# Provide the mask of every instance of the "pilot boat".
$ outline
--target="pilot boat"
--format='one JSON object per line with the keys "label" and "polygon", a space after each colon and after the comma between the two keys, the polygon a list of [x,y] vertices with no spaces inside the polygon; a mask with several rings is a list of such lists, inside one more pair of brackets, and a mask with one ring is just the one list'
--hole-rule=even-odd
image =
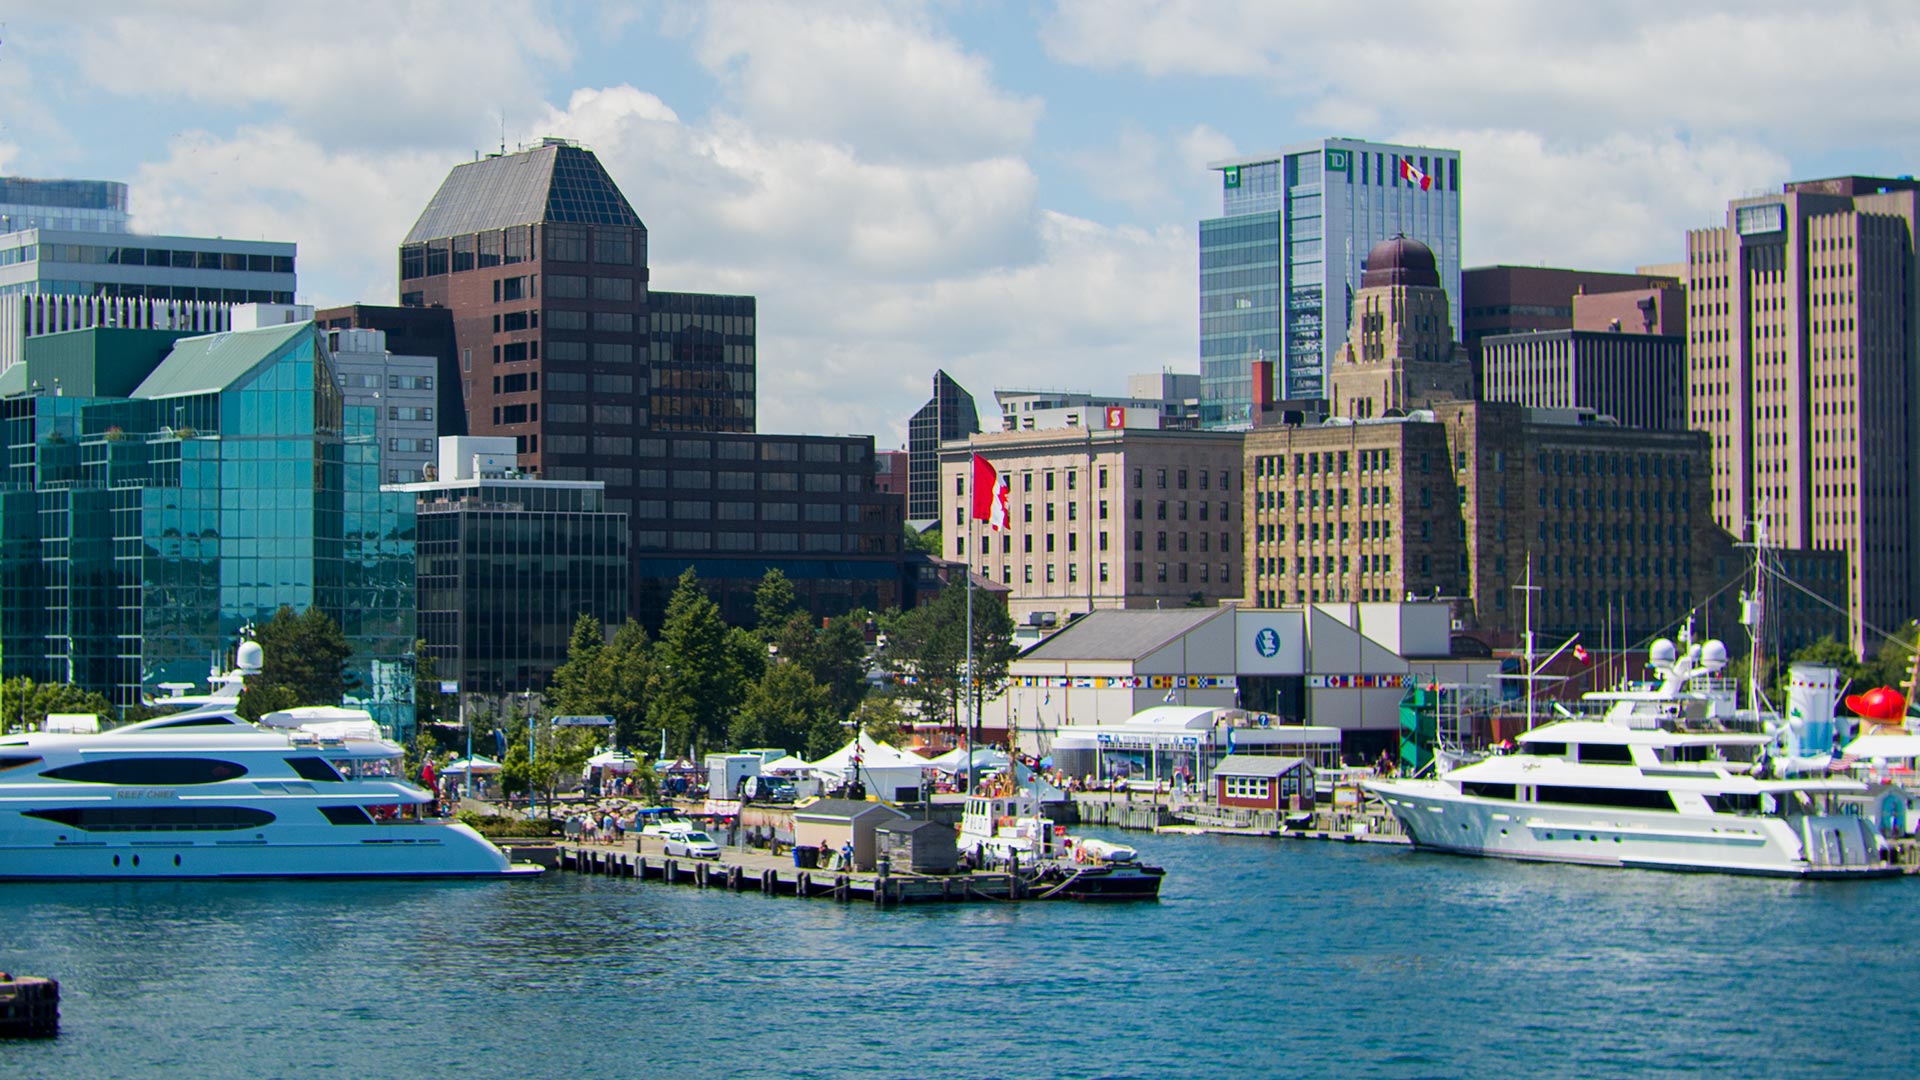
{"label": "pilot boat", "polygon": [[958,848],[983,864],[1001,865],[1024,876],[1035,899],[1156,899],[1166,870],[1141,863],[1134,848],[1098,840],[1072,837],[1045,815],[1037,797],[1029,791],[1010,790],[1004,782],[999,787],[967,797],[959,830]]}

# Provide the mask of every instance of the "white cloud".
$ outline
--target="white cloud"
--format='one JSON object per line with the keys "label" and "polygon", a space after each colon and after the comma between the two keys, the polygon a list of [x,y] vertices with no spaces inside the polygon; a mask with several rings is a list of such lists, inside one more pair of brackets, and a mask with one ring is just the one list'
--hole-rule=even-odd
{"label": "white cloud", "polygon": [[143,165],[131,183],[130,206],[137,229],[158,233],[288,241],[298,243],[299,301],[322,305],[355,301],[391,304],[397,298],[395,265],[398,245],[451,164],[437,152],[372,152],[330,151],[287,125],[243,128],[230,137],[190,131],[170,140],[167,158]]}
{"label": "white cloud", "polygon": [[[1117,387],[1126,375],[1172,363],[1190,369],[1196,330],[1193,235],[1190,230],[1115,228],[1048,213],[1041,227],[1042,255],[1030,264],[919,285],[871,280],[852,290],[786,289],[761,299],[762,430],[875,431],[880,445],[903,445],[906,419],[927,398],[932,370],[942,367],[975,396],[989,426],[993,423],[992,391],[997,387]],[[830,313],[827,321],[806,325],[821,312]]]}
{"label": "white cloud", "polygon": [[1885,145],[1909,154],[1920,147],[1907,94],[1883,90],[1909,83],[1912,58],[1920,48],[1920,9],[1894,0],[1857,0],[1813,6],[1781,3],[1677,6],[1645,0],[1622,6],[1536,5],[1500,0],[1446,4],[1371,5],[1358,20],[1349,4],[1125,0],[1064,0],[1042,32],[1055,59],[1098,69],[1261,80],[1276,97],[1307,103],[1306,116],[1342,126],[1371,119],[1396,126],[1462,124],[1552,132],[1556,138],[1589,138],[1683,126],[1694,136],[1736,135],[1793,141],[1810,149]]}
{"label": "white cloud", "polygon": [[1727,199],[1768,185],[1784,173],[1788,164],[1776,153],[1742,140],[1688,140],[1675,135],[1619,135],[1585,143],[1554,143],[1531,131],[1429,128],[1397,133],[1395,141],[1460,148],[1466,173],[1462,183],[1462,229],[1466,239],[1465,266],[1499,263],[1627,270],[1637,265],[1681,259],[1685,230],[1723,223]]}
{"label": "white cloud", "polygon": [[831,4],[743,1],[711,5],[703,13],[695,46],[698,57],[726,87],[729,109],[755,128],[847,147],[850,154],[868,162],[958,162],[1003,156],[1028,144],[1041,109],[1037,100],[1016,98],[995,87],[988,65],[907,6],[861,3]]}
{"label": "white cloud", "polygon": [[511,127],[525,122],[539,101],[539,68],[565,64],[572,47],[548,19],[546,7],[526,0],[444,0],[254,3],[243,0],[205,0],[188,6],[125,4],[91,7],[75,33],[74,60],[87,77],[108,90],[129,96],[179,98],[224,110],[267,106],[321,141],[382,145],[485,145],[497,133],[500,113]]}

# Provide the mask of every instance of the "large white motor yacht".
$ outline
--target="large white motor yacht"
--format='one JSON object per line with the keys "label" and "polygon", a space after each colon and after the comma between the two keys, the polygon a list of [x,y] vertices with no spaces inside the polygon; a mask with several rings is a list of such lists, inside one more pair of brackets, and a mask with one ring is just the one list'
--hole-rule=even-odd
{"label": "large white motor yacht", "polygon": [[1585,698],[1607,706],[1603,717],[1553,722],[1518,736],[1516,750],[1427,779],[1374,780],[1363,785],[1384,800],[1417,846],[1462,854],[1613,866],[1822,878],[1894,875],[1876,824],[1841,804],[1866,792],[1866,784],[1818,771],[1799,776],[1769,755],[1782,736],[1757,715],[1733,713],[1731,695],[1708,690],[1706,681],[1726,666],[1726,650],[1717,640],[1678,651],[1671,641],[1654,645],[1652,661],[1660,682],[1640,689],[1589,694]]}
{"label": "large white motor yacht", "polygon": [[208,697],[162,699],[161,704],[194,706],[187,711],[94,734],[35,733],[0,736],[0,880],[276,877],[483,876],[540,872],[538,867],[517,865],[471,827],[429,815],[432,795],[404,780],[402,747],[384,739],[369,717],[341,718],[342,710],[289,710],[252,725],[235,714],[241,672],[258,667],[258,645],[242,645],[240,668]]}

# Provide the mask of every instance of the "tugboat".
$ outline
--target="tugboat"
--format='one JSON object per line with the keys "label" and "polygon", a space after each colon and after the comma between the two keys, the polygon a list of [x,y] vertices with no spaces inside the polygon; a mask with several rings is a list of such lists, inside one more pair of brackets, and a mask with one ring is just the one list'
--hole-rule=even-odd
{"label": "tugboat", "polygon": [[1108,900],[1113,899],[1156,899],[1166,870],[1141,863],[1134,848],[1099,840],[1073,838],[1043,813],[1038,797],[1030,793],[1011,790],[1011,780],[1004,780],[998,787],[968,797],[959,832],[958,848],[981,864],[1004,865],[1024,878],[1034,899]]}

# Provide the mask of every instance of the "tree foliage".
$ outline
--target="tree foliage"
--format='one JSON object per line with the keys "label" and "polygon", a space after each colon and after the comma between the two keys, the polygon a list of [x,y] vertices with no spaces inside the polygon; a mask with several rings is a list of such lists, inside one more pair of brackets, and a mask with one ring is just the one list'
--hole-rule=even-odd
{"label": "tree foliage", "polygon": [[254,639],[263,647],[262,673],[251,678],[239,702],[239,713],[251,721],[278,709],[299,706],[338,705],[349,686],[345,665],[352,651],[337,623],[318,607],[297,615],[290,606],[282,605],[269,621],[257,627]]}
{"label": "tree foliage", "polygon": [[759,676],[756,661],[764,662],[764,647],[755,636],[727,626],[713,600],[701,588],[691,567],[683,573],[669,604],[654,655],[646,708],[648,729],[657,734],[663,731],[672,748],[722,745],[733,708],[738,704],[748,682]]}
{"label": "tree foliage", "polygon": [[41,725],[49,713],[91,713],[101,718],[103,725],[110,722],[114,712],[110,701],[102,694],[65,683],[38,683],[24,675],[5,680],[0,689],[0,734],[24,730],[28,727]]}
{"label": "tree foliage", "polygon": [[1012,641],[1013,623],[1004,605],[986,596],[973,597],[972,630],[973,693],[971,703],[966,700],[966,668],[968,657],[968,589],[950,585],[928,603],[883,621],[888,641],[882,656],[882,668],[904,681],[901,692],[924,720],[959,727],[962,720],[1003,688],[1010,660],[1018,653]]}
{"label": "tree foliage", "polygon": [[804,753],[809,749],[812,732],[821,719],[831,714],[830,692],[816,681],[805,667],[790,661],[768,665],[760,678],[753,683],[729,729],[730,743],[737,748],[758,747],[779,747],[791,753]]}
{"label": "tree foliage", "polygon": [[763,635],[778,630],[798,608],[796,593],[791,582],[782,571],[776,568],[769,568],[755,591],[756,627]]}
{"label": "tree foliage", "polygon": [[568,659],[555,672],[548,695],[557,714],[612,716],[614,723],[615,744],[630,747],[645,743],[647,681],[652,661],[651,644],[643,627],[631,618],[618,629],[609,643],[598,619],[583,613],[576,621],[569,643]]}
{"label": "tree foliage", "polygon": [[910,525],[905,527],[904,548],[910,552],[917,552],[938,558],[942,553],[942,531],[939,527],[931,528],[924,532],[916,532]]}

